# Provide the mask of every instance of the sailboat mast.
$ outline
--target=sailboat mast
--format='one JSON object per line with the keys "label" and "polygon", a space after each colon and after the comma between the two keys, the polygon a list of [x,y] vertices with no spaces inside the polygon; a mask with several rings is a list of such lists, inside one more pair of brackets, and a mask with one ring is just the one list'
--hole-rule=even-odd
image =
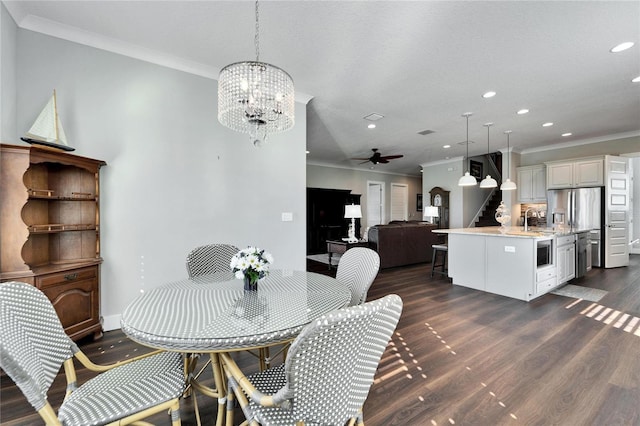
{"label": "sailboat mast", "polygon": [[57,106],[56,91],[54,88],[53,92],[54,110],[55,135],[55,139],[57,143],[59,140],[58,119]]}

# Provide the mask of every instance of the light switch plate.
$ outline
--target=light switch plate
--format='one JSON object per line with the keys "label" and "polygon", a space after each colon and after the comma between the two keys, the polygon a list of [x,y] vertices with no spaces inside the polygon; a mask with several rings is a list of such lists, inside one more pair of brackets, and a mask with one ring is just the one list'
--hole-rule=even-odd
{"label": "light switch plate", "polygon": [[282,215],[282,221],[284,222],[293,221],[293,213],[289,212],[283,212]]}

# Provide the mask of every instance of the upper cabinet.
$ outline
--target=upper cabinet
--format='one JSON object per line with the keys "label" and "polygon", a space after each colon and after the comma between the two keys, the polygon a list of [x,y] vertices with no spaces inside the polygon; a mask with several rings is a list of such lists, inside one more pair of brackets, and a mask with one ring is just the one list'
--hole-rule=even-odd
{"label": "upper cabinet", "polygon": [[604,186],[604,162],[602,157],[596,157],[570,161],[554,162],[545,163],[547,167],[547,188],[551,189]]}
{"label": "upper cabinet", "polygon": [[574,182],[576,187],[604,186],[604,168],[603,166],[604,162],[602,157],[597,159],[593,159],[576,161],[574,168]]}
{"label": "upper cabinet", "polygon": [[535,165],[533,166],[517,167],[517,181],[518,201],[521,203],[546,203],[546,182],[545,165]]}

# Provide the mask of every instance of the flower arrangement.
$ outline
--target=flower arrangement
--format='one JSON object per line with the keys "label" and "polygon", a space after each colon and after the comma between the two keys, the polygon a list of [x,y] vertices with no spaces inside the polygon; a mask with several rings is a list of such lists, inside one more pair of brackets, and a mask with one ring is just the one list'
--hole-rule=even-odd
{"label": "flower arrangement", "polygon": [[256,247],[250,247],[241,250],[232,257],[230,265],[232,271],[237,279],[244,279],[246,284],[256,287],[259,279],[267,275],[269,270],[269,266],[274,260],[272,255],[264,250]]}

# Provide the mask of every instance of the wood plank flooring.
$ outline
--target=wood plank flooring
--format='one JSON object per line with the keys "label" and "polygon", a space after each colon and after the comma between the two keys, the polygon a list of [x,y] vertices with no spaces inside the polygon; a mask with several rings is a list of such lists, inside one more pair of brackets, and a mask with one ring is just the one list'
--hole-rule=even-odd
{"label": "wood plank flooring", "polygon": [[[581,279],[573,280],[571,284],[607,290],[606,296],[597,303],[549,294],[528,303],[454,286],[442,277],[429,278],[430,264],[382,270],[369,291],[369,300],[391,293],[399,294],[404,299],[404,310],[398,327],[381,361],[376,379],[363,410],[367,426],[415,425],[640,425],[640,255],[631,255],[631,267],[611,269],[594,269]],[[33,425],[42,423],[13,383],[2,372],[0,395],[0,420],[3,425]],[[131,342],[119,331],[111,331],[99,342],[83,341],[81,347],[95,362],[107,363],[143,352],[144,348]],[[213,402],[199,395],[198,402],[206,424],[214,424]],[[59,405],[64,393],[64,377],[57,377],[49,397],[55,407]],[[195,425],[192,398],[186,398],[182,404],[183,425]],[[242,369],[255,369],[255,359],[241,353],[235,356]],[[335,270],[328,272],[325,265],[309,260],[308,269],[320,273],[335,274]],[[160,414],[151,419],[157,424],[170,424],[167,416]],[[91,375],[80,369],[79,380],[84,381]],[[237,410],[236,423],[243,417]]]}

